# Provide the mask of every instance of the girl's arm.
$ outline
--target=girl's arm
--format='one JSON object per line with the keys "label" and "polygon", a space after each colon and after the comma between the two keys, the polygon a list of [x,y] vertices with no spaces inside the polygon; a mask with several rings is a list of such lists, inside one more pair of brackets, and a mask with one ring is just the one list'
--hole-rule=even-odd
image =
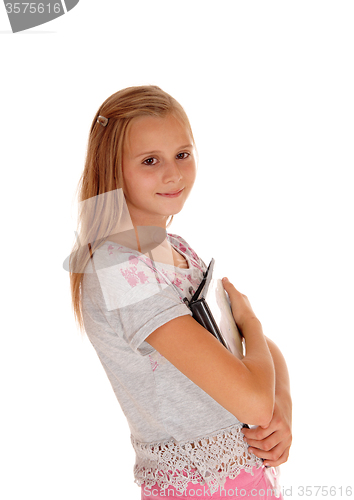
{"label": "girl's arm", "polygon": [[258,427],[253,429],[243,429],[248,445],[249,443],[251,450],[257,457],[265,459],[265,465],[276,466],[281,464],[287,461],[292,440],[292,402],[290,392],[290,385],[288,369],[284,358],[280,350],[275,343],[266,337],[267,342],[273,358],[275,369],[276,378],[275,395],[275,406],[272,420],[267,428]]}
{"label": "girl's arm", "polygon": [[157,329],[147,337],[146,341],[179,370],[226,409],[236,416],[240,421],[248,424],[265,426],[269,424],[273,415],[275,396],[275,374],[273,360],[259,321],[255,316],[246,296],[237,291],[230,282],[223,282],[225,290],[228,292],[235,320],[245,339],[246,345],[246,355],[241,361],[222,346],[220,342],[208,332],[189,315],[179,317],[172,320]]}
{"label": "girl's arm", "polygon": [[266,340],[273,359],[276,375],[275,390],[277,395],[283,395],[288,398],[291,404],[290,389],[290,382],[289,375],[286,363],[284,357],[281,352],[277,346],[272,340],[267,337],[265,337]]}

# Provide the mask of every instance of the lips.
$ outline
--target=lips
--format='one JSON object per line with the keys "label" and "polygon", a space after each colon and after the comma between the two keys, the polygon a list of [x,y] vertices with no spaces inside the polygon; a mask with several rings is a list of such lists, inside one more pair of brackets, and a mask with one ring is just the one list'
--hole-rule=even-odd
{"label": "lips", "polygon": [[180,189],[182,190],[166,193],[157,193],[158,195],[163,196],[168,198],[172,198],[177,197],[181,194],[184,188]]}

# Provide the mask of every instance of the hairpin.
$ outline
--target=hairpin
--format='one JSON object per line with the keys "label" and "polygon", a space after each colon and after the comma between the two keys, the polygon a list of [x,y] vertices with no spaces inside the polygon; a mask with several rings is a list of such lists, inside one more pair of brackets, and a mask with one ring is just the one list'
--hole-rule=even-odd
{"label": "hairpin", "polygon": [[107,125],[108,121],[109,120],[105,117],[101,115],[99,115],[97,119],[97,122],[101,124],[101,125],[105,127]]}

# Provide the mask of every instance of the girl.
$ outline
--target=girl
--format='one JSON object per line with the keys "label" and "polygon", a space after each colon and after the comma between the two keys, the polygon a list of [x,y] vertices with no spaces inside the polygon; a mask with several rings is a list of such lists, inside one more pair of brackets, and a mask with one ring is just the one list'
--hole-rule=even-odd
{"label": "girl", "polygon": [[[79,236],[70,259],[70,277],[74,313],[81,330],[85,330],[100,359],[130,426],[132,444],[136,452],[135,481],[141,487],[141,499],[173,497],[188,499],[197,496],[201,498],[235,498],[248,495],[258,499],[280,494],[274,490],[274,478],[266,468],[266,464],[275,466],[287,460],[291,437],[290,425],[291,407],[287,369],[279,349],[263,335],[261,324],[255,315],[248,300],[225,277],[222,284],[229,295],[235,320],[245,339],[246,356],[240,361],[195,321],[183,299],[190,299],[201,281],[206,265],[184,239],[166,231],[174,215],[180,212],[192,189],[196,174],[195,147],[192,131],[184,110],[172,97],[156,86],[130,87],[115,93],[102,104],[92,123],[84,171],[80,180]],[[243,423],[258,426],[253,429],[243,429]]]}

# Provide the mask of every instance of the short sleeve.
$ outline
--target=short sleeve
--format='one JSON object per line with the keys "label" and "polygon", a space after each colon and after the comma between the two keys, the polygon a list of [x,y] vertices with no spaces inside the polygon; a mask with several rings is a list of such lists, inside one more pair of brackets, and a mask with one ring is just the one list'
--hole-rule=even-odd
{"label": "short sleeve", "polygon": [[154,296],[146,298],[138,303],[121,308],[117,310],[117,320],[124,339],[134,352],[143,355],[150,354],[156,350],[145,341],[150,334],[158,328],[171,320],[184,315],[192,315],[191,310],[183,303],[179,299],[173,288],[169,286]]}
{"label": "short sleeve", "polygon": [[145,340],[154,330],[173,319],[185,315],[192,315],[192,313],[177,290],[170,284],[164,280],[164,276],[160,275],[150,268],[146,258],[138,258],[133,253],[112,251],[117,247],[104,245],[94,254],[94,267],[97,278],[95,282],[100,289],[101,309],[105,314],[111,326],[124,340],[135,353],[145,356],[155,351]]}

